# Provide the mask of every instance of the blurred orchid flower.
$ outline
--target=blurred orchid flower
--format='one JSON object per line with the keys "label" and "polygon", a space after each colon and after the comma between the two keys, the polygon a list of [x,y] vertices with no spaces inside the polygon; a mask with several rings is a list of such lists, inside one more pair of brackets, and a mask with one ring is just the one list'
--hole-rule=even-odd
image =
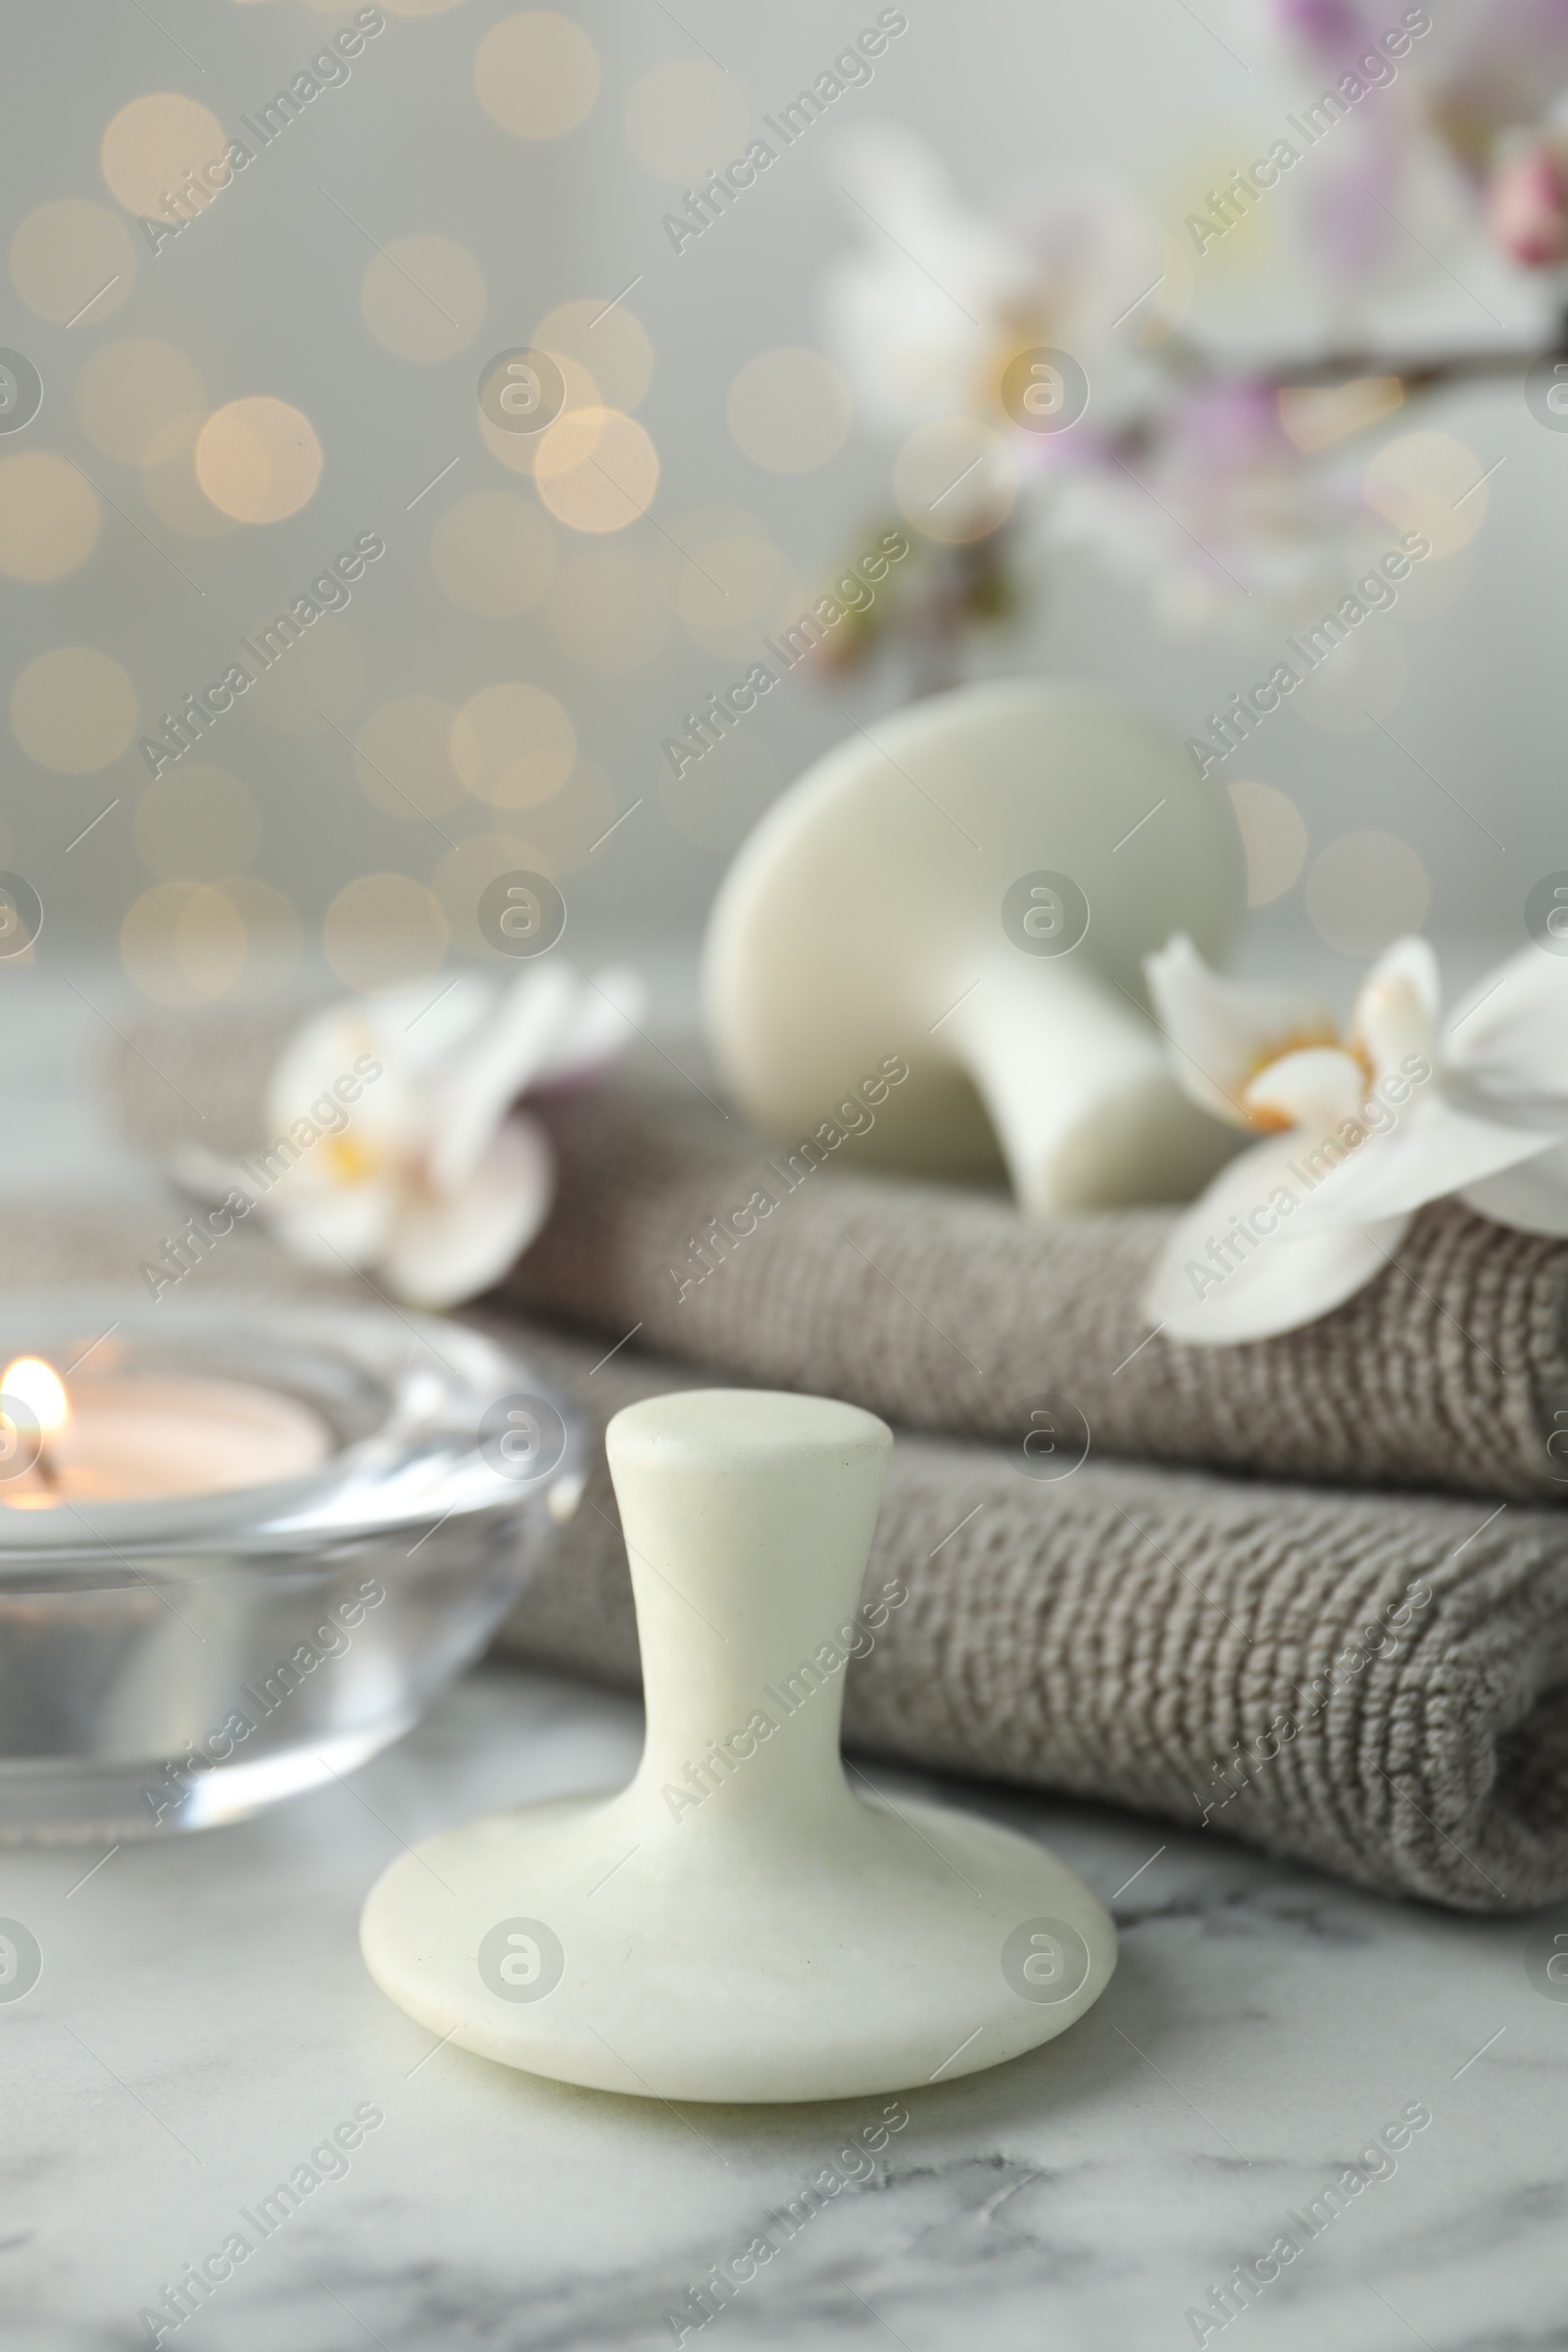
{"label": "blurred orchid flower", "polygon": [[1011,429],[999,398],[1002,376],[1017,354],[1043,345],[1068,349],[1095,378],[1097,406],[1114,405],[1119,378],[1128,378],[1133,326],[1122,346],[1111,344],[1112,330],[1163,275],[1160,235],[1144,208],[1119,181],[1090,172],[1044,175],[992,216],[960,200],[941,160],[914,135],[892,124],[874,124],[840,139],[836,175],[862,242],[833,266],[825,292],[828,328],[860,412],[877,427],[901,435],[927,421],[972,416],[1004,432]]}
{"label": "blurred orchid flower", "polygon": [[311,1262],[349,1267],[377,1276],[397,1298],[421,1308],[446,1309],[490,1288],[533,1239],[548,1214],[554,1184],[553,1153],[544,1128],[514,1107],[527,1094],[591,1078],[620,1054],[642,1005],[641,982],[627,970],[606,970],[587,980],[554,960],[500,987],[481,976],[463,976],[432,1001],[427,986],[406,987],[327,1008],[307,1020],[286,1046],[270,1077],[267,1115],[273,1146],[246,1166],[185,1171],[257,1193],[259,1168],[266,1176],[256,1205],[292,1253]]}
{"label": "blurred orchid flower", "polygon": [[[1382,52],[1420,92],[1425,118],[1460,166],[1475,179],[1485,172],[1500,135],[1520,125],[1540,122],[1551,112],[1568,81],[1568,0],[1490,0],[1461,9],[1411,7],[1392,25],[1386,0],[1268,0],[1272,28],[1299,60],[1331,81],[1355,69],[1368,52]],[[1400,55],[1394,34],[1405,42]]]}
{"label": "blurred orchid flower", "polygon": [[1240,377],[1175,391],[1160,439],[1134,464],[1083,465],[1071,478],[1059,480],[1043,531],[1054,543],[1088,547],[1123,576],[1151,590],[1156,615],[1175,632],[1227,624],[1252,632],[1272,621],[1293,628],[1343,595],[1347,576],[1377,554],[1388,533],[1367,511],[1353,478],[1327,464],[1307,465],[1284,431],[1274,386]]}
{"label": "blurred orchid flower", "polygon": [[[953,473],[925,538],[962,550],[924,600],[909,598],[900,625],[940,645],[976,618],[1015,610],[1019,545],[1083,547],[1152,592],[1157,616],[1176,629],[1232,626],[1249,635],[1296,628],[1330,606],[1386,543],[1351,437],[1408,398],[1474,370],[1477,303],[1502,331],[1556,356],[1568,251],[1568,0],[1472,0],[1457,9],[1371,0],[1232,0],[1229,32],[1279,77],[1256,133],[1273,178],[1231,166],[1228,189],[1204,194],[1200,252],[1256,214],[1261,235],[1219,245],[1221,260],[1197,263],[1123,184],[1100,172],[1048,171],[992,208],[969,204],[921,141],[891,124],[866,125],[841,143],[834,177],[848,201],[855,239],[826,283],[827,331],[863,419],[899,439],[955,422]],[[1088,389],[1066,429],[1043,429],[1016,412],[1020,364],[1066,352]],[[1420,357],[1432,296],[1466,305],[1448,352]],[[1307,419],[1300,395],[1354,388],[1364,397]],[[1279,235],[1294,254],[1260,291],[1258,248]],[[912,480],[949,446],[940,435],[908,454]]]}
{"label": "blurred orchid flower", "polygon": [[[1412,7],[1392,23],[1384,0],[1270,0],[1264,18],[1273,45],[1328,91],[1368,84],[1368,102],[1353,104],[1353,120],[1333,124],[1333,139],[1301,192],[1309,232],[1331,273],[1344,285],[1426,274],[1440,248],[1460,238],[1488,182],[1485,221],[1500,251],[1527,268],[1538,269],[1565,258],[1555,251],[1537,253],[1543,210],[1550,201],[1543,156],[1528,165],[1507,160],[1506,144],[1548,121],[1568,86],[1568,0],[1494,0],[1461,9]],[[1406,224],[1419,215],[1419,238]]]}
{"label": "blurred orchid flower", "polygon": [[[1190,381],[1161,365],[1159,338],[1171,273],[1165,242],[1142,204],[1113,179],[1087,172],[1042,174],[990,215],[960,199],[941,162],[910,133],[878,124],[842,142],[840,179],[866,241],[835,265],[825,294],[829,334],[862,416],[891,434],[960,416],[988,426],[1012,469],[1036,490],[1024,515],[1040,544],[1084,548],[1153,595],[1156,613],[1172,629],[1296,627],[1343,593],[1345,578],[1378,552],[1383,540],[1348,466],[1306,462],[1281,424],[1276,385],[1259,377]],[[1005,411],[1001,386],[1010,362],[1039,347],[1070,351],[1092,385],[1090,410],[1070,431],[1039,433]],[[995,469],[978,465],[944,511],[951,522],[967,498],[980,510],[995,499]],[[1136,429],[1152,415],[1157,432]]]}
{"label": "blurred orchid flower", "polygon": [[1559,140],[1537,137],[1518,147],[1494,169],[1486,191],[1486,219],[1494,242],[1522,267],[1534,270],[1555,268],[1568,261],[1568,154]]}
{"label": "blurred orchid flower", "polygon": [[1417,1208],[1452,1194],[1493,1220],[1534,1232],[1568,1233],[1568,965],[1531,947],[1477,991],[1439,1037],[1440,978],[1431,946],[1413,937],[1393,945],[1367,974],[1343,1037],[1327,1005],[1307,995],[1256,989],[1219,977],[1182,935],[1146,962],[1152,1002],[1171,1050],[1174,1076],[1195,1102],[1262,1138],[1226,1166],[1173,1231],[1146,1290],[1145,1308],[1172,1339],[1205,1346],[1258,1340],[1316,1321],[1388,1267]]}

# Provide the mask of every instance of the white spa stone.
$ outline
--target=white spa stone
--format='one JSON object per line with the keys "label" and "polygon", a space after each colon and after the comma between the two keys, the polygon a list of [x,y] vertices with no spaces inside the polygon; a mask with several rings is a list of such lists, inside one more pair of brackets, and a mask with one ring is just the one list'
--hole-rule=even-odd
{"label": "white spa stone", "polygon": [[1245,857],[1234,809],[1221,785],[1201,780],[1172,732],[1087,687],[1013,679],[962,689],[877,720],[817,762],[767,812],[735,858],[714,904],[705,951],[704,995],[709,1037],[734,1098],[761,1125],[792,1144],[812,1134],[890,1056],[909,1069],[875,1106],[875,1127],[856,1136],[855,1158],[930,1174],[979,1174],[1003,1159],[1020,1204],[1042,1214],[1143,1200],[1190,1198],[1236,1144],[1178,1091],[1149,1012],[1141,957],[1185,930],[1211,963],[1223,959],[1246,911]]}
{"label": "white spa stone", "polygon": [[[825,2099],[947,2082],[1026,2051],[1069,2027],[1102,1991],[1115,1965],[1115,1930],[1099,1898],[1042,1847],[974,1816],[928,1804],[892,1805],[847,1778],[838,1747],[845,1652],[868,1640],[855,1614],[892,1443],[885,1424],[856,1406],[791,1395],[705,1390],[639,1402],[613,1418],[606,1441],[631,1564],[646,1685],[647,1740],[638,1774],[618,1795],[570,1798],[481,1819],[439,1835],[393,1864],[369,1894],[361,1923],[364,1957],[380,1987],[433,2033],[497,2061],[575,2083],[665,2099],[749,2102]],[[712,1760],[719,1740],[731,1747],[728,1769]]]}

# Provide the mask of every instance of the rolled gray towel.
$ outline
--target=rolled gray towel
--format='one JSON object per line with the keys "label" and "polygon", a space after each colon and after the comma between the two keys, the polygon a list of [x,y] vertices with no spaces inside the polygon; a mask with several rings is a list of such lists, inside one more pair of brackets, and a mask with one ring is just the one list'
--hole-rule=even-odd
{"label": "rolled gray towel", "polygon": [[[865,1755],[1073,1792],[1239,1838],[1376,1888],[1477,1912],[1528,1908],[1568,1896],[1568,1519],[1556,1512],[1285,1486],[1091,1459],[1055,1478],[1067,1458],[900,1436],[869,1561],[860,1630],[846,1633],[845,1707],[848,1740]],[[508,1622],[502,1642],[515,1656],[634,1688],[639,1666],[630,1585],[601,1437],[610,1414],[637,1396],[698,1384],[692,1372],[640,1358],[490,1310],[480,1320],[510,1331],[578,1402],[593,1428],[592,1471],[579,1510]],[[120,1285],[156,1237],[144,1215],[42,1206],[0,1218],[0,1285]],[[259,1234],[240,1227],[189,1279],[210,1291],[371,1298],[366,1287],[286,1261]]]}
{"label": "rolled gray towel", "polygon": [[[838,1396],[909,1428],[1006,1439],[1090,1436],[1095,1451],[1355,1485],[1413,1486],[1554,1502],[1568,1498],[1568,1245],[1503,1229],[1447,1202],[1421,1213],[1389,1270],[1338,1310],[1303,1330],[1252,1345],[1200,1349],[1152,1334],[1139,1298],[1173,1212],[1153,1210],[1038,1221],[986,1195],[854,1173],[855,1135],[811,1154],[768,1143],[681,1079],[622,1075],[597,1089],[535,1100],[560,1155],[553,1216],[507,1285],[517,1306],[581,1323],[726,1378]],[[280,1019],[229,1012],[146,1017],[112,1049],[110,1096],[126,1136],[157,1153],[182,1138],[239,1151],[261,1143],[260,1090]],[[182,1095],[208,1113],[199,1127]]]}

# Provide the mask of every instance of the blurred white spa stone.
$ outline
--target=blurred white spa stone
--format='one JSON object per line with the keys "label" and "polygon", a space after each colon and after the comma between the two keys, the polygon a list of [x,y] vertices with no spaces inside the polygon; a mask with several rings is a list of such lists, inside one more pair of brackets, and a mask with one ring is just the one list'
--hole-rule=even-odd
{"label": "blurred white spa stone", "polygon": [[[733,1096],[758,1122],[791,1143],[832,1133],[835,1111],[870,1079],[878,1092],[873,1126],[858,1139],[858,1158],[928,1175],[994,1173],[999,1150],[1020,1204],[1039,1215],[1193,1194],[1231,1149],[1181,1096],[1150,1013],[1141,960],[1181,924],[1219,961],[1245,917],[1248,869],[1231,802],[1202,783],[1175,734],[1088,687],[1015,680],[965,688],[878,720],[815,763],[767,812],[736,858],[715,901],[706,947],[704,989],[709,1036]],[[893,1063],[907,1070],[889,1090],[875,1076]]]}

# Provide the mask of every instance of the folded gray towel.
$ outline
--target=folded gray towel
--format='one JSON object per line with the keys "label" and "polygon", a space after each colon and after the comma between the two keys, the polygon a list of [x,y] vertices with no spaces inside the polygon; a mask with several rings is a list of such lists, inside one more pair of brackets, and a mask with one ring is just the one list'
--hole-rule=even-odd
{"label": "folded gray towel", "polygon": [[[872,1617],[900,1591],[869,1649],[846,1669],[846,1739],[872,1755],[1062,1790],[1221,1832],[1378,1889],[1479,1912],[1530,1908],[1568,1895],[1568,1525],[1555,1512],[1506,1509],[1479,1525],[1476,1504],[1243,1483],[1189,1471],[1090,1463],[1054,1482],[1036,1481],[1000,1447],[899,1437],[863,1590]],[[580,1511],[504,1629],[503,1645],[535,1660],[633,1685],[639,1673],[630,1586],[602,1444]],[[531,1329],[527,1344],[590,1414],[596,1433],[623,1402],[694,1380],[621,1354],[590,1375],[595,1350]]]}
{"label": "folded gray towel", "polygon": [[1002,1201],[920,1184],[839,1173],[855,1150],[852,1136],[817,1169],[747,1133],[690,1088],[622,1082],[540,1106],[560,1154],[560,1191],[551,1222],[512,1276],[508,1294],[530,1309],[589,1322],[617,1338],[637,1326],[642,1347],[738,1378],[844,1396],[906,1426],[1008,1439],[1131,1455],[1346,1483],[1455,1488],[1499,1496],[1568,1500],[1568,1245],[1511,1232],[1446,1203],[1420,1216],[1390,1271],[1318,1324],[1267,1342],[1215,1349],[1179,1346],[1152,1332],[1138,1299],[1171,1213],[1153,1210],[1038,1222]]}
{"label": "folded gray towel", "polygon": [[[861,1631],[847,1636],[846,1733],[862,1753],[1074,1792],[1230,1835],[1382,1890],[1476,1911],[1527,1908],[1568,1896],[1568,1519],[1556,1512],[1280,1486],[1047,1453],[900,1437],[868,1567]],[[601,1443],[582,1502],[502,1637],[514,1654],[633,1687],[639,1670],[630,1585]],[[43,1206],[0,1218],[0,1287],[126,1284],[157,1239],[156,1219]],[[639,1396],[696,1384],[691,1375],[491,1312],[481,1319],[510,1331],[579,1402],[598,1436],[611,1412]],[[187,1277],[190,1297],[220,1290],[371,1297],[367,1288],[293,1264],[242,1226]]]}
{"label": "folded gray towel", "polygon": [[[1505,1230],[1448,1202],[1419,1215],[1391,1269],[1336,1312],[1301,1331],[1249,1346],[1197,1349],[1152,1335],[1138,1298],[1171,1213],[1154,1210],[1038,1222],[984,1195],[852,1173],[857,1139],[795,1152],[765,1142],[689,1084],[620,1076],[601,1088],[538,1101],[560,1155],[560,1182],[552,1219],[512,1277],[508,1295],[522,1307],[638,1338],[643,1348],[734,1379],[844,1396],[907,1427],[1072,1446],[1088,1432],[1094,1450],[1341,1483],[1431,1487],[1554,1502],[1568,1498],[1568,1245]],[[122,1130],[143,1148],[163,1152],[178,1138],[238,1151],[261,1143],[260,1094],[279,1018],[224,1012],[144,1018],[113,1052],[109,1086]]]}

